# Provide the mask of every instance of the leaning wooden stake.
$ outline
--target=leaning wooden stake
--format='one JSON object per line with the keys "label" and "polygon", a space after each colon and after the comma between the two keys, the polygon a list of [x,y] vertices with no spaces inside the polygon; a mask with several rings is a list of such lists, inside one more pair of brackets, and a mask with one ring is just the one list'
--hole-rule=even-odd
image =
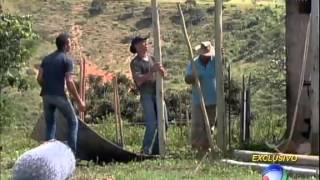
{"label": "leaning wooden stake", "polygon": [[114,77],[113,82],[113,86],[114,92],[113,97],[114,95],[114,108],[115,116],[116,134],[116,141],[119,145],[119,130],[118,115],[117,110],[118,110],[117,106],[117,102],[116,89],[116,77]]}
{"label": "leaning wooden stake", "polygon": [[[166,142],[165,135],[165,128],[164,111],[163,107],[164,107],[163,86],[163,80],[162,76],[158,73],[157,72],[156,79],[156,88],[157,106],[158,130],[159,144],[160,156],[164,156],[165,154],[165,140]],[[159,13],[158,8],[159,8],[157,0],[151,0],[152,10],[153,31],[154,37],[154,55],[155,59],[158,63],[162,64],[161,46],[160,37],[160,32]]]}
{"label": "leaning wooden stake", "polygon": [[[229,101],[228,106],[228,149],[231,149],[232,145],[231,139],[232,135],[231,117],[231,104]],[[230,99],[231,95],[231,64],[229,64],[228,67],[228,96]]]}
{"label": "leaning wooden stake", "polygon": [[[82,82],[83,74],[83,65],[81,59],[80,60],[79,64],[80,66],[80,75],[79,90],[79,94],[81,100],[82,98],[82,90],[83,80]],[[82,119],[82,114],[83,113],[79,112],[80,119]]]}
{"label": "leaning wooden stake", "polygon": [[117,79],[116,77],[116,97],[117,109],[119,129],[120,140],[119,143],[123,148],[124,144],[124,140],[123,127],[123,122],[121,116],[120,101],[119,93],[118,89],[119,91]]}
{"label": "leaning wooden stake", "polygon": [[[83,78],[82,82],[83,80],[82,91],[82,99],[85,103],[86,99],[86,60],[84,57],[82,62],[83,64]],[[85,112],[86,111],[82,112],[82,119],[84,122],[85,118]]]}
{"label": "leaning wooden stake", "polygon": [[[80,55],[80,79],[79,92],[80,90],[79,94],[81,99],[84,100],[84,76],[85,76],[84,69],[84,65],[83,61],[84,62],[82,58],[81,57]],[[84,112],[80,112],[80,119],[83,120],[84,120]]]}
{"label": "leaning wooden stake", "polygon": [[115,120],[116,128],[116,140],[118,144],[118,145],[123,146],[123,128],[121,116],[120,105],[120,101],[118,91],[117,77],[115,76],[113,80],[114,96],[114,106],[115,116],[116,122]]}
{"label": "leaning wooden stake", "polygon": [[222,0],[215,0],[215,45],[216,67],[217,77],[216,81],[217,85],[217,113],[218,129],[217,140],[218,146],[224,153],[226,149],[226,136],[225,107],[224,85],[223,69],[222,54],[221,50],[222,48]]}
{"label": "leaning wooden stake", "polygon": [[186,42],[188,47],[189,53],[189,57],[192,67],[192,73],[194,74],[195,78],[195,84],[196,88],[199,93],[200,97],[200,104],[204,119],[205,128],[209,142],[212,151],[212,153],[214,148],[213,141],[211,134],[211,131],[208,117],[202,92],[200,82],[198,76],[198,72],[196,68],[195,64],[193,60],[194,57],[193,52],[189,39],[187,32],[184,18],[183,13],[181,9],[180,3],[177,3],[177,6],[180,13],[181,21],[182,28],[185,39]]}

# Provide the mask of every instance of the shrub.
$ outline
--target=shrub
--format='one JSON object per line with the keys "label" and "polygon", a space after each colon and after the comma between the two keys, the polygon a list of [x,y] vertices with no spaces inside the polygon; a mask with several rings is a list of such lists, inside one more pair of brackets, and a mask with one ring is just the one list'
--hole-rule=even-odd
{"label": "shrub", "polygon": [[206,17],[206,13],[203,9],[197,8],[191,8],[189,9],[184,11],[184,15],[186,16],[186,25],[198,25],[204,21]]}
{"label": "shrub", "polygon": [[171,15],[173,16],[169,16],[171,17],[169,18],[172,24],[179,25],[181,24],[181,19],[179,15]]}
{"label": "shrub", "polygon": [[148,18],[143,18],[136,22],[135,27],[138,29],[143,29],[151,27],[152,23],[152,17],[146,17]]}
{"label": "shrub", "polygon": [[148,6],[144,9],[143,14],[143,16],[150,17],[152,17],[152,7]]}
{"label": "shrub", "polygon": [[[99,123],[104,117],[114,113],[114,90],[112,84],[103,84],[100,77],[89,76],[89,81],[90,87],[87,92],[88,102],[88,107],[86,121],[93,123]],[[126,119],[130,121],[140,121],[139,116],[139,110],[140,106],[137,94],[137,90],[133,87],[135,87],[131,80],[124,75],[118,73],[118,91],[120,99],[120,105],[121,115]]]}
{"label": "shrub", "polygon": [[191,101],[191,89],[183,89],[178,91],[173,89],[169,89],[164,93],[165,97],[164,98],[167,106],[168,116],[168,120],[171,121],[184,121],[187,119],[186,114],[187,109],[189,117],[191,117],[191,105],[190,107]]}
{"label": "shrub", "polygon": [[0,70],[0,132],[4,126],[8,126],[16,119],[15,114],[11,111],[15,108],[10,101],[12,100],[6,95],[5,88],[12,87],[16,87],[20,90],[24,90],[30,87],[30,77],[27,76],[23,70],[30,57],[31,50],[35,44],[31,41],[37,38],[37,35],[33,31],[32,27],[32,23],[29,16],[16,16],[8,14],[0,14],[0,63],[1,61]]}
{"label": "shrub", "polygon": [[118,20],[119,20],[123,21],[128,19],[133,18],[134,14],[133,16],[133,13],[124,13],[126,14],[122,14],[118,16]]}
{"label": "shrub", "polygon": [[93,0],[91,3],[91,7],[89,9],[89,13],[91,16],[95,16],[103,13],[107,5],[105,0]]}

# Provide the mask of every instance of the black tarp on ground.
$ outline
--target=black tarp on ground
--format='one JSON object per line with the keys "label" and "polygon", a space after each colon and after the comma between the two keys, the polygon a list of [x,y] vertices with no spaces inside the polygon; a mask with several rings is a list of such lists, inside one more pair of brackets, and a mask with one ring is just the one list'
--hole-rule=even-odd
{"label": "black tarp on ground", "polygon": [[[125,150],[121,147],[102,137],[80,120],[79,121],[78,133],[77,150],[77,158],[84,160],[92,160],[96,162],[104,162],[106,163],[115,161],[120,162],[139,161],[152,158],[156,156],[149,156],[142,154],[138,154]],[[62,115],[58,111],[55,113],[56,121],[56,139],[62,141],[67,141],[68,124]],[[38,121],[33,130],[31,137],[39,142],[43,142],[45,139],[45,122],[43,117],[38,120]]]}

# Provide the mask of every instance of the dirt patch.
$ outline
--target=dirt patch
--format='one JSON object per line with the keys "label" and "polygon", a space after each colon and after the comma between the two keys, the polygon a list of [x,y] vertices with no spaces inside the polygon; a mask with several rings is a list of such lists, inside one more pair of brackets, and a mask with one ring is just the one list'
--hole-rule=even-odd
{"label": "dirt patch", "polygon": [[77,64],[83,63],[84,60],[85,64],[85,75],[86,79],[91,76],[101,77],[103,83],[111,83],[114,75],[104,70],[100,67],[92,62],[84,53],[84,48],[80,41],[82,37],[83,33],[82,28],[80,25],[73,25],[70,30],[70,32],[72,36],[72,48],[71,52],[73,56],[77,59]]}

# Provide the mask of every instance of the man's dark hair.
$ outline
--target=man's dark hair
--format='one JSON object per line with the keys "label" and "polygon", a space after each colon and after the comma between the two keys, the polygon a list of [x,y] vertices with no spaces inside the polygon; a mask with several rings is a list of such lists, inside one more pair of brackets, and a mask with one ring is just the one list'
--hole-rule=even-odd
{"label": "man's dark hair", "polygon": [[59,51],[63,51],[65,46],[66,45],[68,40],[70,37],[71,36],[67,33],[61,33],[61,35],[60,33],[56,39],[56,44],[57,48]]}
{"label": "man's dark hair", "polygon": [[130,49],[129,49],[131,53],[135,54],[136,53],[137,53],[135,46],[137,44],[141,42],[142,41],[146,41],[149,37],[150,36],[145,37],[137,36],[133,38],[131,42]]}

